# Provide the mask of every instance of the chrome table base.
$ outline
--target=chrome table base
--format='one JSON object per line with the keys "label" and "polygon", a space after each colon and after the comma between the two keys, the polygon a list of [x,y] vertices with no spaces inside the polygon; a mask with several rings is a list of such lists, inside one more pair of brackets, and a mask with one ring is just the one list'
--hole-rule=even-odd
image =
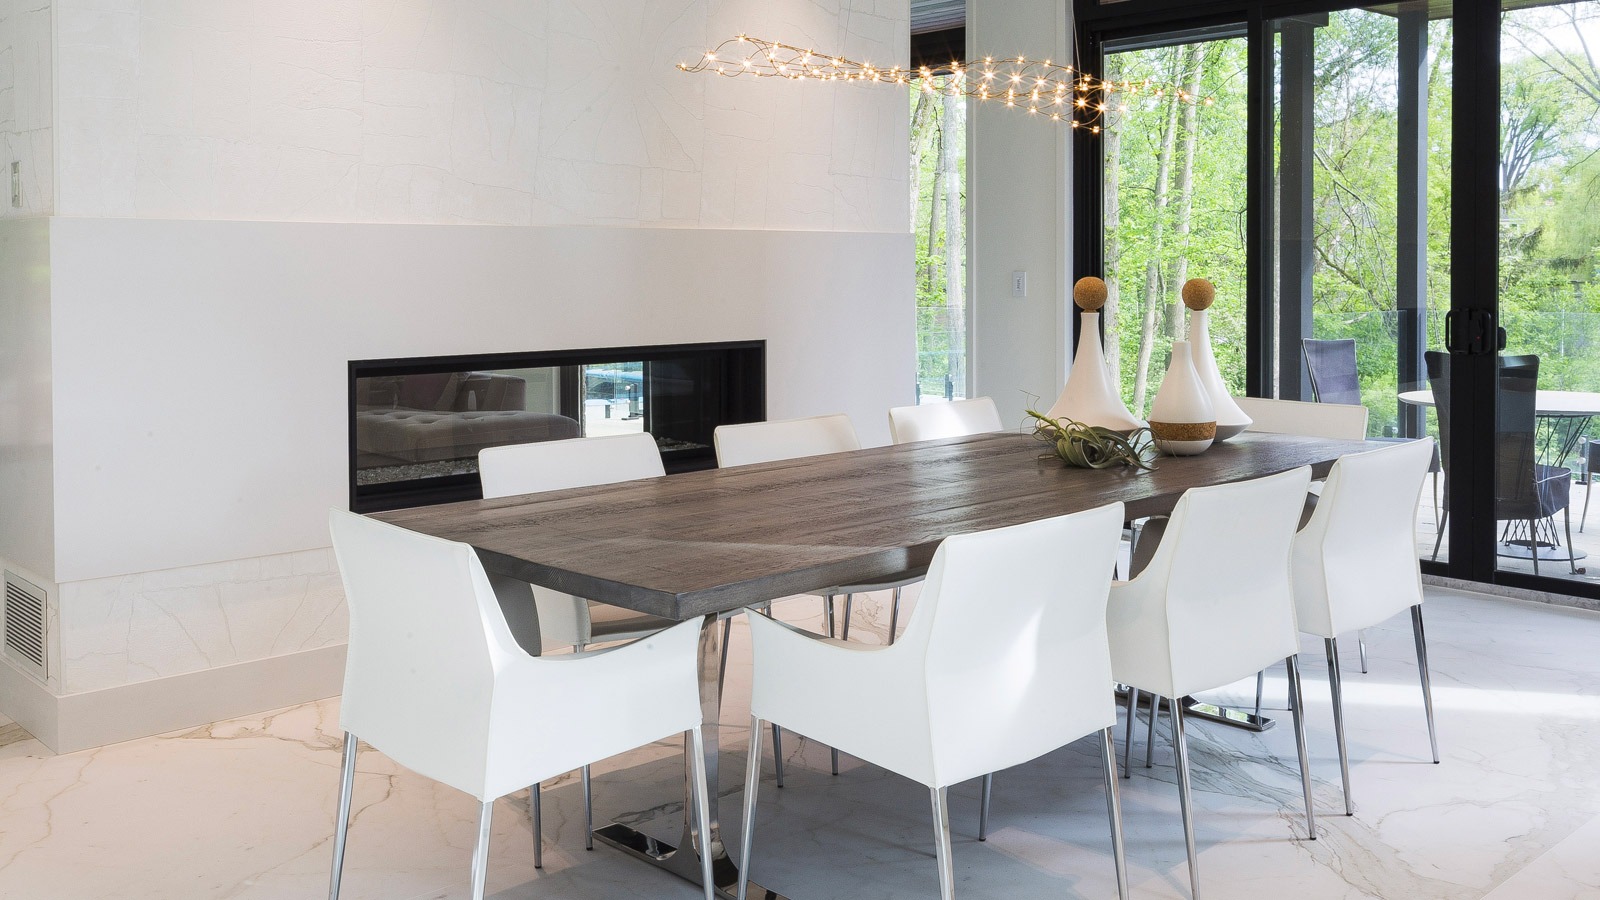
{"label": "chrome table base", "polygon": [[[692,827],[692,818],[688,813],[693,802],[692,782],[685,777],[685,820],[682,833],[676,845],[668,844],[620,823],[612,823],[592,831],[593,838],[696,884],[702,884],[701,853],[710,847],[713,876],[719,896],[734,898],[737,891],[738,871],[736,863],[729,856],[721,836],[718,790],[709,790],[709,814],[704,842]],[[703,759],[708,783],[713,786],[718,784],[721,649],[718,642],[723,630],[716,627],[718,616],[709,615],[702,625],[699,656],[701,700],[703,713]],[[747,896],[756,900],[787,900],[782,895],[750,882]],[[693,750],[686,746],[686,777],[689,771],[688,754]]]}
{"label": "chrome table base", "polygon": [[1197,719],[1255,732],[1265,731],[1274,725],[1273,719],[1244,710],[1203,702],[1191,696],[1181,698],[1185,718]]}

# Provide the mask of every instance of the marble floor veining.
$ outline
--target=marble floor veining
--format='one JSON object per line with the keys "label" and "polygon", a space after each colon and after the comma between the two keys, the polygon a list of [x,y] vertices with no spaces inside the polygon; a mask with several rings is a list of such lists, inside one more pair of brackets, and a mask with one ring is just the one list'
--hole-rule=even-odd
{"label": "marble floor veining", "polygon": [[[1289,719],[1260,735],[1200,724],[1190,731],[1202,884],[1206,897],[1545,900],[1600,897],[1600,614],[1430,588],[1428,623],[1443,764],[1431,764],[1406,617],[1369,631],[1370,674],[1358,673],[1353,640],[1343,650],[1356,815],[1343,817],[1321,642],[1303,645],[1318,840],[1306,841]],[[338,701],[330,700],[179,733],[57,757],[0,718],[0,898],[7,900],[301,898],[325,896],[339,756]],[[916,784],[846,758],[839,777],[829,775],[827,749],[789,736],[785,789],[774,790],[767,748],[753,868],[758,880],[796,900],[937,897],[927,793]],[[1109,898],[1115,896],[1097,744],[1089,739],[997,775],[989,841],[976,842],[977,784],[951,789],[959,898]],[[351,900],[465,898],[475,801],[364,751],[360,757],[343,897]],[[585,853],[578,783],[571,775],[545,785],[545,869],[534,870],[525,791],[497,803],[488,880],[497,900],[699,897],[692,886],[602,846]],[[1188,880],[1165,719],[1152,768],[1143,768],[1143,721],[1137,731],[1134,776],[1121,782],[1134,898],[1187,898]],[[676,841],[681,820],[681,746],[669,740],[596,766],[596,813]],[[748,717],[748,646],[737,626],[724,705],[720,779],[724,834],[736,846]],[[858,602],[853,640],[881,640],[884,609],[872,597]],[[778,604],[779,615],[816,624],[818,601],[799,598]],[[1268,676],[1267,703],[1281,713],[1287,685],[1281,668]],[[1241,704],[1253,694],[1253,679],[1215,694]],[[840,703],[872,702],[869,685]]]}

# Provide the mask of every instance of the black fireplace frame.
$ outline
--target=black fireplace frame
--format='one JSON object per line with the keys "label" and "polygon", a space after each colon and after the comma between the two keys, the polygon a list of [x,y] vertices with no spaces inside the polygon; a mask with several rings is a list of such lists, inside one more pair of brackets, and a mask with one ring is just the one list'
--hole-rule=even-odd
{"label": "black fireplace frame", "polygon": [[477,474],[443,476],[377,485],[357,485],[357,379],[386,376],[437,374],[472,371],[599,365],[611,363],[676,361],[690,356],[707,367],[722,383],[739,385],[739,391],[723,392],[706,427],[706,446],[663,452],[663,464],[668,474],[712,468],[716,465],[714,449],[710,445],[710,429],[717,425],[761,421],[766,418],[766,340],[759,340],[442,356],[351,360],[347,367],[347,463],[350,510],[360,513],[481,499],[481,485]]}

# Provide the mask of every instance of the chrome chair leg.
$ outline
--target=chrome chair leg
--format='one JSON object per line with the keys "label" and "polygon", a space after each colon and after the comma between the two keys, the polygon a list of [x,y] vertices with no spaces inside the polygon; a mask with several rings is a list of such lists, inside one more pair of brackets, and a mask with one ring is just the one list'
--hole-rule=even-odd
{"label": "chrome chair leg", "polygon": [[542,868],[542,821],[541,784],[535,783],[530,788],[530,808],[534,845],[534,866],[537,870]]}
{"label": "chrome chair leg", "polygon": [[493,801],[481,803],[479,824],[472,865],[472,900],[484,900],[489,846],[492,820]]}
{"label": "chrome chair leg", "polygon": [[[751,738],[747,758],[743,805],[743,819],[741,827],[741,843],[737,890],[737,900],[746,900],[748,886],[754,830],[755,814],[760,772],[760,756],[762,721],[752,714],[750,729]],[[772,727],[775,735],[779,732],[775,722]]]}
{"label": "chrome chair leg", "polygon": [[1117,878],[1119,900],[1128,900],[1129,890],[1123,834],[1121,806],[1116,773],[1114,740],[1111,726],[1101,731],[1101,748],[1114,860]]}
{"label": "chrome chair leg", "polygon": [[853,593],[847,593],[845,599],[842,624],[840,634],[840,640],[849,640],[849,632],[853,606]]}
{"label": "chrome chair leg", "polygon": [[1529,532],[1529,547],[1531,554],[1533,573],[1536,577],[1539,576],[1539,563],[1540,559],[1539,550],[1539,540],[1537,528],[1537,521],[1534,519],[1528,519]]}
{"label": "chrome chair leg", "polygon": [[993,781],[993,774],[989,773],[983,776],[981,784],[981,795],[979,819],[978,840],[981,842],[986,841]]}
{"label": "chrome chair leg", "polygon": [[1433,701],[1431,691],[1431,683],[1427,657],[1425,633],[1421,605],[1417,604],[1411,609],[1415,642],[1422,690],[1423,694],[1433,760],[1434,764],[1439,764],[1440,758],[1436,733]]}
{"label": "chrome chair leg", "polygon": [[951,856],[951,837],[948,813],[947,790],[943,788],[930,788],[936,843],[936,858],[939,868],[940,892],[941,900],[954,900],[953,867]]}
{"label": "chrome chair leg", "polygon": [[1123,778],[1131,778],[1131,759],[1134,729],[1139,692],[1137,688],[1129,685],[1127,689],[1128,693],[1128,698],[1123,769]]}
{"label": "chrome chair leg", "polygon": [[1358,646],[1360,662],[1360,669],[1362,674],[1369,674],[1368,661],[1368,649],[1364,637],[1364,630],[1358,633]]}
{"label": "chrome chair leg", "polygon": [[887,639],[887,644],[891,645],[895,642],[900,605],[902,588],[897,587],[892,590],[891,606]]}
{"label": "chrome chair leg", "polygon": [[1343,718],[1341,677],[1336,638],[1327,638],[1325,642],[1336,739],[1339,755],[1345,810],[1347,816],[1353,815],[1351,785],[1346,737]]}
{"label": "chrome chair leg", "polygon": [[1436,561],[1441,547],[1443,538],[1446,532],[1449,516],[1449,510],[1445,509],[1441,516],[1437,518],[1438,523],[1435,546],[1432,553],[1432,559]]}
{"label": "chrome chair leg", "polygon": [[583,796],[585,811],[585,840],[586,850],[593,851],[593,824],[591,766],[584,765],[581,774]]}
{"label": "chrome chair leg", "polygon": [[1191,898],[1199,900],[1197,856],[1194,835],[1189,768],[1182,704],[1175,702],[1168,705],[1172,721],[1176,768],[1180,799],[1180,810],[1184,831],[1191,887]]}
{"label": "chrome chair leg", "polygon": [[[691,821],[691,837],[699,856],[701,867],[701,878],[705,900],[716,900],[716,884],[713,869],[713,849],[710,845],[710,821],[708,771],[703,730],[699,725],[690,731],[690,748],[694,806],[693,815],[686,809],[685,814]],[[758,741],[759,729],[753,733],[752,741]],[[758,759],[758,754],[751,757]]]}
{"label": "chrome chair leg", "polygon": [[723,621],[722,638],[718,676],[718,695],[720,698],[725,680],[731,634],[733,615],[729,614]]}
{"label": "chrome chair leg", "polygon": [[1584,480],[1585,490],[1585,494],[1584,505],[1580,520],[1580,526],[1579,533],[1584,533],[1584,529],[1586,524],[1587,511],[1592,490],[1593,479],[1594,473],[1587,473]]}
{"label": "chrome chair leg", "polygon": [[1255,702],[1255,715],[1258,720],[1261,714],[1264,692],[1264,681],[1265,669],[1258,672],[1256,683]]}
{"label": "chrome chair leg", "polygon": [[781,789],[784,785],[783,770],[783,762],[781,738],[781,728],[774,722],[771,726],[773,738],[773,747],[775,766],[775,775],[776,787]]}
{"label": "chrome chair leg", "polygon": [[1147,733],[1147,742],[1145,768],[1152,768],[1157,726],[1157,721],[1162,700],[1160,695],[1151,693],[1151,703]]}
{"label": "chrome chair leg", "polygon": [[1304,720],[1304,697],[1296,657],[1292,656],[1286,659],[1293,714],[1293,719],[1306,815],[1309,841],[1316,839],[1311,780],[1307,750]]}
{"label": "chrome chair leg", "polygon": [[826,636],[831,638],[835,636],[834,594],[829,594],[824,597],[824,629]]}
{"label": "chrome chair leg", "polygon": [[342,755],[340,788],[337,817],[335,824],[329,893],[329,900],[335,900],[339,897],[352,798],[358,739],[349,732],[345,732]]}

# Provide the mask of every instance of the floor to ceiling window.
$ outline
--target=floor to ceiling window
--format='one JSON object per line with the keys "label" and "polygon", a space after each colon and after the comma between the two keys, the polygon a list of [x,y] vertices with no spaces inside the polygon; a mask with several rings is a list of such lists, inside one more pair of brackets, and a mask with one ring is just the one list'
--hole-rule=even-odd
{"label": "floor to ceiling window", "polygon": [[1120,379],[1124,398],[1135,415],[1145,416],[1167,366],[1171,341],[1185,337],[1188,323],[1178,294],[1186,279],[1204,276],[1217,286],[1217,300],[1210,314],[1210,327],[1222,376],[1240,394],[1245,386],[1244,204],[1247,172],[1239,148],[1245,144],[1246,50],[1243,37],[1188,41],[1142,40],[1107,47],[1105,78],[1118,84],[1158,86],[1118,97],[1104,118],[1104,271],[1109,295],[1103,315],[1108,366]]}
{"label": "floor to ceiling window", "polygon": [[[1593,421],[1600,408],[1600,221],[1600,73],[1600,0],[1560,3],[1507,3],[1501,20],[1499,206],[1499,321],[1507,336],[1502,362],[1499,424],[1493,447],[1499,473],[1496,486],[1497,564],[1502,571],[1529,573],[1600,582],[1600,567],[1589,572],[1585,557],[1600,550],[1600,536],[1586,528],[1587,502],[1592,480],[1590,440],[1600,434]],[[1534,391],[1516,390],[1518,374]]]}
{"label": "floor to ceiling window", "polygon": [[1600,116],[1600,0],[1509,0],[1488,4],[1431,0],[1370,4],[1332,0],[1075,0],[1081,65],[1116,84],[1149,82],[1209,99],[1208,106],[1148,101],[1110,108],[1105,134],[1079,132],[1075,147],[1074,276],[1104,275],[1114,291],[1106,347],[1133,410],[1146,413],[1172,340],[1184,336],[1176,295],[1184,278],[1204,275],[1218,284],[1213,330],[1220,367],[1235,389],[1266,398],[1362,404],[1369,412],[1369,439],[1435,437],[1445,445],[1419,504],[1417,543],[1427,572],[1600,596],[1600,570],[1586,571],[1590,471],[1600,464],[1600,343]]}
{"label": "floor to ceiling window", "polygon": [[[915,88],[911,92],[911,229],[916,238],[917,355],[916,394],[918,403],[965,398],[967,391],[967,353],[966,242],[966,97]],[[931,80],[930,87],[943,86],[949,75]]]}

